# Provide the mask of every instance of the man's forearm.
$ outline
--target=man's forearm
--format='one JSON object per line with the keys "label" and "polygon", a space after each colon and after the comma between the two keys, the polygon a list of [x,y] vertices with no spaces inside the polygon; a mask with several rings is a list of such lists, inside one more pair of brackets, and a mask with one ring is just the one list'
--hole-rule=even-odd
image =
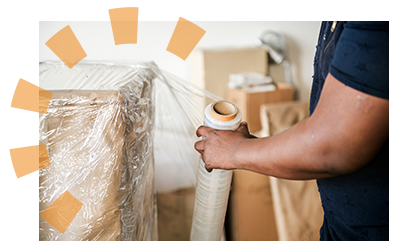
{"label": "man's forearm", "polygon": [[369,95],[346,86],[332,76],[328,74],[319,102],[312,116],[306,119],[280,134],[266,138],[252,139],[248,132],[247,125],[241,125],[237,131],[226,131],[216,130],[202,126],[197,131],[197,135],[207,138],[195,143],[195,149],[201,154],[207,170],[218,169],[245,169],[277,177],[291,179],[306,179],[325,178],[352,173],[366,165],[377,154],[389,135],[389,104],[387,100]]}
{"label": "man's forearm", "polygon": [[346,86],[328,74],[319,103],[312,116],[280,134],[270,137],[244,141],[235,155],[236,161],[241,168],[278,177],[292,179],[305,179],[324,178],[351,173],[363,167],[374,157],[388,137],[389,133],[389,104],[387,100],[365,94]]}
{"label": "man's forearm", "polygon": [[327,157],[325,153],[327,145],[323,137],[312,132],[309,122],[313,122],[308,118],[289,129],[277,135],[269,137],[257,139],[249,139],[243,142],[234,157],[238,167],[248,170],[276,177],[290,179],[311,179],[332,177],[338,175],[334,168],[330,168],[326,161]]}

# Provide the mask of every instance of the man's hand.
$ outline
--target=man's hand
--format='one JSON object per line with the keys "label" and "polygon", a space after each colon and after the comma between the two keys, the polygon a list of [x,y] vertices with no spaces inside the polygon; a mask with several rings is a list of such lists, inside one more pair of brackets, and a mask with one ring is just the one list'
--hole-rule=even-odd
{"label": "man's hand", "polygon": [[242,122],[239,126],[237,130],[232,131],[226,130],[219,130],[210,128],[205,126],[201,126],[197,129],[196,134],[199,138],[201,135],[204,139],[196,142],[194,146],[197,151],[201,154],[201,158],[205,164],[206,169],[209,173],[214,169],[223,169],[227,170],[239,168],[241,167],[237,165],[237,161],[235,160],[235,156],[243,145],[243,142],[251,138],[257,138],[250,134],[246,122]]}

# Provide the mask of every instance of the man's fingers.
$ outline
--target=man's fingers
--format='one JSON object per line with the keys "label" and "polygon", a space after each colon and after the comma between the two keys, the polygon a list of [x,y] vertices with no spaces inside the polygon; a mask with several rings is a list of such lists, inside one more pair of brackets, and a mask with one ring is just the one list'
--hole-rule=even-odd
{"label": "man's fingers", "polygon": [[237,130],[237,131],[242,133],[245,137],[250,138],[258,138],[255,136],[250,134],[248,127],[248,126],[247,122],[241,122]]}
{"label": "man's fingers", "polygon": [[200,157],[204,164],[204,166],[207,172],[211,173],[213,169],[208,166],[205,162],[204,155],[202,154],[201,153]]}
{"label": "man's fingers", "polygon": [[207,172],[211,173],[213,169],[209,167],[205,164],[205,168]]}
{"label": "man's fingers", "polygon": [[195,150],[199,152],[201,154],[205,153],[204,152],[204,148],[205,140],[199,140],[201,141],[197,141],[194,145]]}
{"label": "man's fingers", "polygon": [[240,123],[238,130],[241,129],[247,129],[248,127],[248,126],[247,122],[244,121]]}
{"label": "man's fingers", "polygon": [[248,126],[247,122],[241,122],[237,130],[238,131],[249,133],[248,130]]}
{"label": "man's fingers", "polygon": [[211,130],[213,130],[212,128],[204,126],[201,126],[197,129],[196,134],[199,137],[204,136],[202,137],[206,137],[207,133]]}

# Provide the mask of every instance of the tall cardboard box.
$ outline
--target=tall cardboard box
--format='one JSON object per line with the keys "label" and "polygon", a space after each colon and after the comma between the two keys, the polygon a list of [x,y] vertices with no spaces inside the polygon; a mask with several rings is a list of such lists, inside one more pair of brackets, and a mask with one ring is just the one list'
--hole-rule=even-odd
{"label": "tall cardboard box", "polygon": [[[266,75],[268,74],[268,55],[266,50],[254,47],[248,48],[215,49],[206,49],[193,51],[190,59],[191,65],[192,82],[196,85],[209,91],[225,99],[227,98],[227,88],[230,74],[249,72],[257,72]],[[205,99],[203,104],[200,104],[202,111],[210,101]]]}
{"label": "tall cardboard box", "polygon": [[261,130],[262,128],[260,117],[260,108],[262,104],[274,103],[288,101],[292,101],[294,97],[294,90],[293,86],[285,83],[276,83],[276,90],[272,91],[261,92],[255,93],[248,93],[244,90],[240,89],[231,89],[227,88],[228,90],[227,100],[228,100],[237,106],[242,112],[242,120],[248,122],[249,131],[252,133]]}
{"label": "tall cardboard box", "polygon": [[[229,202],[227,217],[229,227],[228,232],[230,240],[245,241],[272,241],[279,240],[272,196],[269,176],[267,176],[252,172],[243,170],[234,170],[233,174],[232,187]],[[240,89],[228,89],[228,100],[235,104],[242,112],[242,120],[248,122],[250,132],[255,132],[261,130],[262,126],[260,118],[260,108],[262,104],[283,102],[293,100],[294,96],[294,89],[292,85],[281,83],[276,83],[276,89],[273,91],[254,93],[249,93]]]}
{"label": "tall cardboard box", "polygon": [[232,187],[230,195],[227,215],[228,225],[227,230],[229,239],[237,241],[278,241],[278,233],[276,225],[274,210],[269,179],[269,177],[267,176],[244,170],[235,170],[233,176],[232,183]]}
{"label": "tall cardboard box", "polygon": [[159,193],[157,193],[157,203],[158,235],[158,241],[189,241],[190,237],[195,195],[195,188],[183,188],[174,191]]}

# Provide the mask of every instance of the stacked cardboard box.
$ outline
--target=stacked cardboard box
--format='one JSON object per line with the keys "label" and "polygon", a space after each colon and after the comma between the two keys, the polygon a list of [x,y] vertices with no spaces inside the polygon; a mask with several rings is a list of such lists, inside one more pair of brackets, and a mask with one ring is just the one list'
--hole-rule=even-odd
{"label": "stacked cardboard box", "polygon": [[186,241],[190,240],[190,233],[192,221],[195,192],[195,188],[184,188],[173,191],[158,193],[157,196],[158,231],[159,241]]}
{"label": "stacked cardboard box", "polygon": [[293,86],[285,83],[276,83],[276,88],[274,91],[270,91],[253,93],[248,93],[244,90],[240,89],[228,89],[227,101],[230,101],[238,107],[242,112],[242,120],[248,122],[249,131],[252,133],[261,130],[262,128],[260,117],[260,107],[264,104],[282,102],[289,101],[293,100],[294,96],[294,90]]}
{"label": "stacked cardboard box", "polygon": [[[259,48],[237,48],[235,49],[210,49],[194,51],[191,56],[192,78],[193,83],[217,95],[234,103],[242,112],[243,120],[248,122],[250,132],[261,130],[260,113],[260,105],[267,103],[271,103],[294,100],[294,88],[290,85],[282,83],[276,83],[276,90],[256,93],[248,93],[244,90],[228,88],[229,75],[234,74],[248,72],[255,72],[268,75],[268,52]],[[227,215],[226,227],[228,240],[278,240],[269,181],[269,177],[251,172],[245,171],[234,171],[232,187]],[[211,100],[204,100],[204,103],[198,103],[197,105],[202,111]]]}
{"label": "stacked cardboard box", "polygon": [[[229,234],[232,240],[247,240],[251,241],[258,240],[278,240],[278,234],[276,224],[269,177],[257,173],[241,170],[234,170],[233,179],[228,211],[229,229],[228,227]],[[293,100],[294,94],[294,90],[292,86],[284,83],[279,83],[275,85],[277,90],[257,93],[248,93],[243,90],[237,89],[228,89],[228,100],[234,103],[242,112],[243,116],[242,120],[247,121],[251,133],[261,130],[262,126],[260,119],[260,108],[263,104],[270,103],[278,103]]]}
{"label": "stacked cardboard box", "polygon": [[274,241],[278,240],[278,235],[270,186],[269,177],[267,176],[244,170],[235,170],[233,175],[232,186],[227,214],[227,225],[228,239],[239,241]]}
{"label": "stacked cardboard box", "polygon": [[[268,73],[268,55],[265,50],[258,48],[240,48],[236,49],[213,49],[197,50],[193,51],[190,59],[191,63],[192,82],[198,86],[207,90],[225,99],[227,98],[227,88],[230,74],[249,72],[255,72],[267,75]],[[203,110],[210,100],[206,100],[202,105]]]}

